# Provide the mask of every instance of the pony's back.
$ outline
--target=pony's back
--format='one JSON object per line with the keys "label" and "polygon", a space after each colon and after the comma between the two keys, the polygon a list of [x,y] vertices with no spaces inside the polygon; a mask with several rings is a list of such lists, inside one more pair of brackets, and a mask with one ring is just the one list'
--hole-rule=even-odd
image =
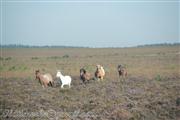
{"label": "pony's back", "polygon": [[45,79],[46,78],[48,81],[53,81],[53,79],[51,75],[52,74],[47,73],[43,75]]}

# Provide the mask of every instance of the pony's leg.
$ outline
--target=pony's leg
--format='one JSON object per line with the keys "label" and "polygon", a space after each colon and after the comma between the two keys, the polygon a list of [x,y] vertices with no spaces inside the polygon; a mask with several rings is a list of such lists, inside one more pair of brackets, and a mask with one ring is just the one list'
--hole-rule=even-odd
{"label": "pony's leg", "polygon": [[119,81],[121,81],[121,76],[119,74]]}
{"label": "pony's leg", "polygon": [[118,72],[119,80],[122,80],[120,78],[120,74]]}
{"label": "pony's leg", "polygon": [[71,88],[70,82],[69,84],[69,88]]}
{"label": "pony's leg", "polygon": [[49,84],[52,88],[53,86],[53,84],[50,80]]}
{"label": "pony's leg", "polygon": [[65,88],[62,86],[64,86],[62,83],[61,88]]}
{"label": "pony's leg", "polygon": [[127,79],[127,71],[124,76],[124,81],[128,80]]}
{"label": "pony's leg", "polygon": [[85,79],[83,79],[83,83],[85,83]]}
{"label": "pony's leg", "polygon": [[124,82],[124,75],[121,76],[121,81]]}
{"label": "pony's leg", "polygon": [[123,83],[126,79],[126,73],[124,73],[123,76]]}
{"label": "pony's leg", "polygon": [[122,82],[124,82],[124,75],[122,75]]}
{"label": "pony's leg", "polygon": [[48,83],[44,83],[44,86],[47,87],[48,87]]}
{"label": "pony's leg", "polygon": [[45,86],[43,88],[47,87],[47,84],[43,82],[43,84],[41,85]]}

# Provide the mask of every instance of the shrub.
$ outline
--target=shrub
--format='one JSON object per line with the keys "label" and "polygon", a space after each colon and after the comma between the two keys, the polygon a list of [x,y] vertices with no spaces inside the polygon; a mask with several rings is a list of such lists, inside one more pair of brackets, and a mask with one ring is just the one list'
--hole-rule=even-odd
{"label": "shrub", "polygon": [[23,68],[23,70],[27,70],[28,69],[25,65]]}
{"label": "shrub", "polygon": [[16,66],[13,66],[9,68],[9,71],[13,71],[17,69]]}
{"label": "shrub", "polygon": [[19,66],[19,70],[23,71],[29,69],[25,66]]}
{"label": "shrub", "polygon": [[35,60],[40,59],[37,57],[33,57],[30,59]]}
{"label": "shrub", "polygon": [[61,57],[59,56],[52,56],[48,58],[52,59],[61,59]]}
{"label": "shrub", "polygon": [[67,54],[62,57],[64,58],[69,58],[69,54],[68,56]]}
{"label": "shrub", "polygon": [[0,70],[1,72],[4,68],[4,67],[0,65]]}
{"label": "shrub", "polygon": [[11,57],[7,57],[7,58],[4,59],[6,60],[11,60],[12,58]]}
{"label": "shrub", "polygon": [[161,76],[158,74],[155,78],[155,80],[160,81],[162,80],[162,76]]}
{"label": "shrub", "polygon": [[84,66],[84,69],[90,72],[90,71],[94,71],[95,70],[94,66]]}
{"label": "shrub", "polygon": [[0,57],[0,60],[4,60],[4,58],[2,57]]}

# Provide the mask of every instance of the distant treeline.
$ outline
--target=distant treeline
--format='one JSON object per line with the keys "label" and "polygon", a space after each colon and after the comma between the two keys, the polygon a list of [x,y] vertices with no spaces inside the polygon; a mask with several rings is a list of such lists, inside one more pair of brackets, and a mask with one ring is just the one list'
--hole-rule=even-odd
{"label": "distant treeline", "polygon": [[10,44],[6,45],[0,45],[2,48],[89,48],[87,47],[83,47],[69,46],[50,46],[48,45],[42,46],[28,45],[14,44]]}
{"label": "distant treeline", "polygon": [[179,46],[180,44],[180,43],[160,43],[156,44],[151,44],[141,45],[136,46],[138,47],[147,47],[160,46]]}
{"label": "distant treeline", "polygon": [[[51,46],[47,45],[43,46],[27,45],[15,44],[10,44],[6,45],[0,45],[1,48],[92,48],[90,47],[85,47],[71,46]],[[133,47],[146,47],[161,46],[179,46],[180,44],[180,43],[162,43],[158,44],[152,44],[138,45]],[[127,48],[125,47],[109,47],[111,48]],[[108,47],[104,47],[107,48],[108,48]]]}

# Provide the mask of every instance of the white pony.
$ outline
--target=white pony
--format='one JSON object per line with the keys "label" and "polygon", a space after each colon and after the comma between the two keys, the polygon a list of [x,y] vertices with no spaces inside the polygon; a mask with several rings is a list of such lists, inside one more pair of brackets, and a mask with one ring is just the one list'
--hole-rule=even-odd
{"label": "white pony", "polygon": [[71,80],[72,80],[70,76],[63,76],[61,72],[58,70],[56,76],[57,77],[59,77],[61,81],[62,85],[61,84],[61,88],[65,88],[62,86],[67,85],[68,85],[70,89],[71,85]]}

